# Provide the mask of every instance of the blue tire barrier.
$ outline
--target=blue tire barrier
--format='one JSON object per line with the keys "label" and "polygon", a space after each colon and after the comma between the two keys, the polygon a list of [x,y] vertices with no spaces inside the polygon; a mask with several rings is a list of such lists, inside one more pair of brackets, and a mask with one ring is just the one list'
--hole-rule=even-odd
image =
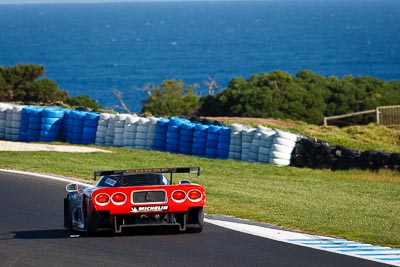
{"label": "blue tire barrier", "polygon": [[226,136],[224,135],[220,135],[219,134],[218,139],[219,142],[230,143],[230,135]]}
{"label": "blue tire barrier", "polygon": [[190,120],[183,118],[176,117],[173,117],[169,118],[169,125],[175,125],[180,126],[185,123],[190,123]]}
{"label": "blue tire barrier", "polygon": [[101,114],[89,112],[85,114],[82,137],[81,142],[83,144],[94,144],[96,139],[96,135],[98,123]]}
{"label": "blue tire barrier", "polygon": [[166,149],[166,143],[165,141],[155,140],[154,139],[153,149],[157,151],[165,151]]}
{"label": "blue tire barrier", "polygon": [[42,117],[55,118],[64,118],[65,111],[63,109],[59,108],[46,108],[43,110]]}
{"label": "blue tire barrier", "polygon": [[184,143],[188,143],[193,144],[193,136],[185,135],[181,135],[180,139],[182,144]]}
{"label": "blue tire barrier", "polygon": [[169,119],[166,119],[162,118],[157,121],[156,125],[154,141],[153,145],[153,149],[159,151],[164,151],[166,150],[167,138],[167,133],[169,125]]}
{"label": "blue tire barrier", "polygon": [[200,157],[204,157],[205,155],[206,149],[206,145],[209,125],[197,124],[195,126],[193,137],[194,136],[193,140],[192,155],[195,155]]}
{"label": "blue tire barrier", "polygon": [[66,110],[65,112],[64,119],[63,140],[66,142],[71,142],[72,130],[73,130],[72,119],[72,110]]}
{"label": "blue tire barrier", "polygon": [[186,129],[182,128],[181,131],[181,135],[184,136],[189,136],[193,137],[194,131],[194,125],[192,129]]}
{"label": "blue tire barrier", "polygon": [[217,143],[219,139],[219,135],[216,133],[211,133],[209,132],[207,137],[207,141],[217,141]]}
{"label": "blue tire barrier", "polygon": [[217,148],[218,144],[218,140],[209,140],[207,139],[206,143],[206,147],[215,148]]}
{"label": "blue tire barrier", "polygon": [[181,129],[180,146],[180,153],[187,155],[191,155],[192,153],[193,139],[195,127],[195,124],[190,122],[189,122],[181,125]]}
{"label": "blue tire barrier", "polygon": [[27,132],[29,128],[29,124],[30,110],[28,107],[24,107],[22,110],[21,116],[20,133],[20,141],[27,141]]}
{"label": "blue tire barrier", "polygon": [[76,111],[72,111],[71,113],[72,117],[71,115],[72,121],[71,119],[72,127],[72,131],[70,141],[73,144],[81,144],[82,142],[82,137],[84,125],[84,121],[86,114],[86,112]]}
{"label": "blue tire barrier", "polygon": [[167,133],[167,132],[163,133],[156,133],[155,136],[155,140],[160,141],[166,142],[164,141],[166,141]]}
{"label": "blue tire barrier", "polygon": [[186,155],[191,155],[192,153],[192,148],[191,146],[187,147],[183,146],[180,146],[179,149],[179,153]]}
{"label": "blue tire barrier", "polygon": [[167,132],[167,144],[170,144],[179,146],[180,142],[180,135],[178,133],[172,132]]}
{"label": "blue tire barrier", "polygon": [[[218,151],[220,151],[220,150],[225,152],[226,153],[230,152],[229,151],[229,145],[230,145],[229,143],[219,142],[217,146]],[[221,153],[222,155],[222,152]]]}
{"label": "blue tire barrier", "polygon": [[220,141],[217,146],[217,158],[222,159],[227,159],[229,156],[230,143],[228,142],[222,142]]}
{"label": "blue tire barrier", "polygon": [[221,126],[210,125],[208,129],[208,133],[211,134],[209,133],[214,133],[219,135],[220,129],[221,131]]}
{"label": "blue tire barrier", "polygon": [[217,158],[217,149],[212,147],[206,147],[205,153],[205,157],[208,158]]}
{"label": "blue tire barrier", "polygon": [[194,134],[194,138],[204,139],[208,139],[207,138],[208,133],[205,131],[196,131],[195,129]]}
{"label": "blue tire barrier", "polygon": [[161,118],[159,120],[158,118],[156,125],[156,129],[159,128],[164,129],[168,128],[169,123],[169,119]]}
{"label": "blue tire barrier", "polygon": [[180,134],[181,130],[180,126],[176,125],[169,125],[168,130],[168,132]]}
{"label": "blue tire barrier", "polygon": [[219,135],[221,128],[221,126],[210,125],[208,129],[208,133],[206,141],[206,144],[205,157],[210,158],[217,158],[217,150]]}
{"label": "blue tire barrier", "polygon": [[36,142],[40,140],[40,136],[41,130],[42,120],[43,108],[35,107],[28,107],[29,113],[29,117],[27,134],[26,139],[29,142]]}
{"label": "blue tire barrier", "polygon": [[181,130],[182,125],[186,123],[189,123],[190,121],[186,119],[175,117],[170,117],[169,121],[166,144],[166,151],[168,152],[175,153],[179,153]]}
{"label": "blue tire barrier", "polygon": [[44,108],[42,114],[42,122],[40,134],[40,141],[49,142],[57,141],[61,141],[61,138],[63,130],[63,121],[65,113],[66,112],[62,109],[56,108]]}
{"label": "blue tire barrier", "polygon": [[179,146],[177,145],[175,145],[167,143],[166,146],[166,151],[172,153],[178,153],[179,151]]}

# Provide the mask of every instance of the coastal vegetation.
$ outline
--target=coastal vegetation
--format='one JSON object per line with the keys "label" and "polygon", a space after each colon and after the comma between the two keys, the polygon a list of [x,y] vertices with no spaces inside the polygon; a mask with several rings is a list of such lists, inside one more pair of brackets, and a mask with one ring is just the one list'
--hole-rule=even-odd
{"label": "coastal vegetation", "polygon": [[166,80],[162,82],[161,86],[156,86],[147,100],[144,101],[142,112],[152,114],[167,116],[186,115],[186,116],[195,114],[199,107],[199,101],[198,97],[194,94],[191,86],[185,86],[182,81],[170,80]]}
{"label": "coastal vegetation", "polygon": [[[277,71],[252,75],[246,80],[240,76],[229,81],[228,87],[217,94],[198,97],[199,105],[194,104],[195,100],[192,96],[193,105],[178,115],[192,115],[194,111],[193,107],[197,106],[196,115],[205,116],[240,117],[274,118],[298,120],[313,124],[322,124],[324,116],[332,116],[373,109],[379,106],[396,105],[400,103],[400,81],[393,81],[389,82],[373,77],[358,77],[346,76],[341,79],[333,76],[325,77],[308,70],[301,70],[295,76],[282,71]],[[171,101],[164,96],[170,92],[162,88],[144,102],[143,111],[156,115],[167,115],[161,107],[163,102]],[[366,124],[373,122],[374,116],[360,116],[351,119],[353,123]],[[190,89],[186,88],[185,92],[181,91],[181,95],[177,94],[174,97],[176,102],[183,101]]]}
{"label": "coastal vegetation", "polygon": [[[295,120],[317,125],[322,124],[324,116],[332,116],[374,109],[379,106],[396,105],[400,104],[400,81],[386,81],[369,76],[361,77],[353,77],[349,75],[339,78],[334,76],[326,77],[316,74],[309,70],[301,70],[295,75],[278,70],[270,73],[255,74],[246,79],[239,77],[233,78],[225,89],[219,91],[215,94],[213,88],[208,88],[208,94],[200,97],[197,86],[191,85],[185,85],[183,81],[177,80],[164,80],[159,86],[155,86],[147,91],[148,98],[144,99],[141,112],[148,115],[163,116],[193,116],[246,117],[288,119]],[[41,78],[45,72],[44,66],[30,64],[19,64],[11,67],[0,67],[0,102],[20,102],[24,104],[59,104],[67,107],[84,108],[98,111],[102,108],[97,102],[86,95],[70,97],[66,91],[59,88],[55,82],[47,78]],[[348,118],[348,124],[367,124],[375,121],[374,115],[365,115]]]}
{"label": "coastal vegetation", "polygon": [[96,101],[85,95],[81,96],[70,97],[66,91],[59,88],[55,82],[47,78],[40,78],[45,74],[45,70],[44,66],[32,64],[20,64],[10,67],[4,67],[0,66],[0,102],[10,102],[27,104],[42,105],[59,104],[72,107],[81,107],[99,110],[101,107]]}

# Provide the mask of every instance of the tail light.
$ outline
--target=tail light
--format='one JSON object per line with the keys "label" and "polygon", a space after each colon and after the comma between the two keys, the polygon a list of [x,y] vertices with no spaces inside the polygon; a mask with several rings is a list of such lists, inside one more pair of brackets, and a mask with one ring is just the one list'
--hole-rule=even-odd
{"label": "tail light", "polygon": [[118,192],[117,192],[112,195],[111,199],[113,203],[113,204],[117,205],[121,205],[125,203],[126,201],[126,195],[122,193]]}
{"label": "tail light", "polygon": [[110,199],[109,195],[105,194],[106,193],[102,193],[98,194],[95,198],[95,201],[98,205],[103,206],[107,205],[109,203]]}
{"label": "tail light", "polygon": [[191,190],[188,194],[188,198],[193,202],[198,202],[200,201],[202,197],[202,193],[198,190]]}
{"label": "tail light", "polygon": [[176,190],[178,191],[174,191],[171,196],[174,201],[178,203],[181,203],[185,201],[186,197],[186,193],[184,191]]}

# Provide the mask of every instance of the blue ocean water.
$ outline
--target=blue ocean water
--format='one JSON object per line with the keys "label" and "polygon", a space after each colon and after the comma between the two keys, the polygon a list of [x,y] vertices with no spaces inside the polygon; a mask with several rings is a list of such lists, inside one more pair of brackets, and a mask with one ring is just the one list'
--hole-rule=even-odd
{"label": "blue ocean water", "polygon": [[150,82],[157,84],[166,79],[181,79],[188,85],[198,82],[201,86],[198,94],[205,95],[207,90],[203,82],[209,76],[214,77],[224,88],[233,77],[241,76],[247,78],[252,74],[271,71],[279,69],[295,74],[302,69],[309,69],[316,73],[326,76],[334,75],[340,77],[347,75],[360,76],[367,75],[389,80],[400,80],[400,0],[307,0],[303,1],[271,0],[272,1],[200,2],[81,4],[0,5],[0,65],[6,66],[21,63],[33,63],[45,65],[47,71],[46,76],[54,81],[71,95],[86,94],[97,100],[104,107],[113,108],[119,102],[112,92],[112,87],[124,92],[124,99],[132,111],[140,111],[145,94],[131,89],[141,87]]}

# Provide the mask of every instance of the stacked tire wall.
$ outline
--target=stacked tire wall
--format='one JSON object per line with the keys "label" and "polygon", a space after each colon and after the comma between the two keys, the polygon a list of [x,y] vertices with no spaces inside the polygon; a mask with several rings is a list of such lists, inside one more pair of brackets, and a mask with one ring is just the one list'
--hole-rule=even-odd
{"label": "stacked tire wall", "polygon": [[270,152],[270,164],[283,165],[288,166],[291,162],[292,153],[296,146],[298,136],[294,134],[288,132],[277,130],[274,136]]}
{"label": "stacked tire wall", "polygon": [[0,139],[13,141],[36,142],[49,142],[60,141],[75,144],[95,144],[99,146],[112,146],[148,150],[152,150],[211,158],[238,160],[267,164],[313,168],[326,168],[334,170],[345,170],[353,168],[373,170],[378,170],[382,168],[389,168],[393,170],[400,170],[400,153],[387,153],[380,151],[359,151],[351,150],[341,146],[331,145],[325,142],[282,130],[272,129],[262,126],[252,127],[240,124],[233,124],[229,127],[218,124],[205,124],[201,122],[178,117],[163,118],[149,117],[144,117],[128,114],[115,114],[87,112],[50,107],[23,106],[4,103],[0,103]]}
{"label": "stacked tire wall", "polygon": [[307,137],[303,137],[298,141],[292,156],[292,165],[298,167],[304,167],[318,169],[345,170],[354,169],[370,170],[375,171],[384,168],[400,171],[400,153],[386,153],[382,151],[377,151],[373,150],[367,151],[361,151],[353,150],[337,145],[331,145],[323,141]]}
{"label": "stacked tire wall", "polygon": [[125,121],[124,127],[123,138],[123,146],[127,148],[135,148],[135,142],[137,134],[137,130],[139,119],[139,117],[135,115],[128,115]]}
{"label": "stacked tire wall", "polygon": [[[44,108],[43,110],[41,118],[42,118],[41,122],[40,133],[39,141],[44,142],[52,142],[60,140],[63,130],[63,121],[64,115],[65,113],[63,109]],[[29,124],[28,128],[28,130],[30,126]]]}

